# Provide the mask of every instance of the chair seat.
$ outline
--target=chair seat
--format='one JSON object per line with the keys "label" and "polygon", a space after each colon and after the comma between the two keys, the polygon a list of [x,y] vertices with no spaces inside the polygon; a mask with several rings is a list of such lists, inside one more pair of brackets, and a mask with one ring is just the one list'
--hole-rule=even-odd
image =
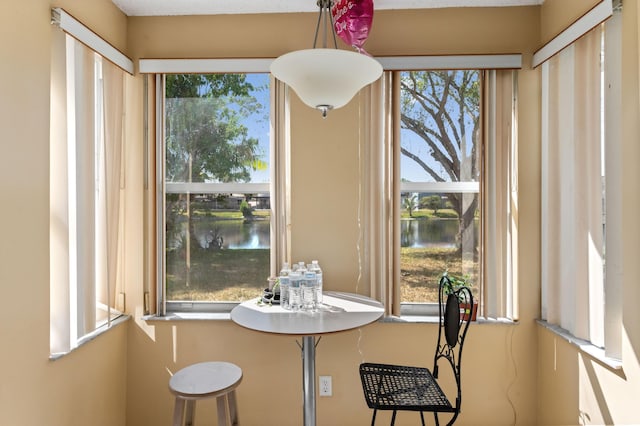
{"label": "chair seat", "polygon": [[366,401],[369,408],[380,410],[399,410],[420,411],[455,412],[455,408],[449,401],[429,370],[426,368],[384,364],[364,363],[359,366]]}

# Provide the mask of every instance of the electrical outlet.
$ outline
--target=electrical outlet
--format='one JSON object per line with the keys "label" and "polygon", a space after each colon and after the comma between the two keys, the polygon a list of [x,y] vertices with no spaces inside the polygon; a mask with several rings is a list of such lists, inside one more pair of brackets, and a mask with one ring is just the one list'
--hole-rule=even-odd
{"label": "electrical outlet", "polygon": [[332,377],[330,376],[319,376],[319,395],[322,396],[332,396]]}

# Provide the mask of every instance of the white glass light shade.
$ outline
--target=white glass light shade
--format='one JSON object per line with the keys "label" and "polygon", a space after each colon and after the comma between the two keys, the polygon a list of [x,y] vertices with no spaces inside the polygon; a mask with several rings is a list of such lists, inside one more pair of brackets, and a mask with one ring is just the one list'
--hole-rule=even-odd
{"label": "white glass light shade", "polygon": [[382,67],[380,63],[371,57],[359,53],[343,50],[323,48],[317,48],[290,52],[277,58],[272,63],[270,69],[272,74],[292,88],[303,102],[311,107],[321,109],[325,115],[327,110],[340,108],[350,101],[359,90],[378,79],[382,73]]}

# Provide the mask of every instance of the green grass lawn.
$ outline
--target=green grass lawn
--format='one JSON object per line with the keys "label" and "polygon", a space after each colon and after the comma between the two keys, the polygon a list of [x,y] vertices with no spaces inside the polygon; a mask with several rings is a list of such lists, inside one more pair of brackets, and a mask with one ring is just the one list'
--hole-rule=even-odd
{"label": "green grass lawn", "polygon": [[[229,301],[246,300],[259,296],[267,285],[267,279],[269,275],[269,251],[252,249],[242,250],[209,250],[197,249],[192,251],[190,268],[187,268],[183,253],[177,251],[169,253],[167,260],[168,300],[200,300]],[[437,288],[440,275],[446,270],[455,275],[461,275],[461,260],[454,249],[412,248],[402,248],[401,253],[402,264],[401,291],[403,302],[412,302],[437,301]],[[472,282],[477,282],[476,277],[471,276]],[[325,269],[331,267],[324,264]]]}
{"label": "green grass lawn", "polygon": [[430,209],[417,209],[413,210],[411,216],[406,209],[401,209],[401,218],[409,218],[411,217],[415,219],[435,218],[448,219],[454,218],[458,218],[458,215],[455,210],[451,209],[440,209],[436,212]]}
{"label": "green grass lawn", "polygon": [[[401,301],[406,302],[437,302],[439,280],[443,272],[448,271],[451,275],[462,276],[462,261],[455,249],[429,248],[401,248]],[[477,283],[477,274],[469,277],[471,283]],[[469,269],[473,265],[465,265]]]}

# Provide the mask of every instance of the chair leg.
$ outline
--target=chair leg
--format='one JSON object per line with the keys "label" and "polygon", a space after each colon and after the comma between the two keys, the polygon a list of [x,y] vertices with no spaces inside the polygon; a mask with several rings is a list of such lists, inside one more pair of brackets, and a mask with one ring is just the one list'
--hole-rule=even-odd
{"label": "chair leg", "polygon": [[228,405],[227,400],[227,394],[216,397],[217,404],[218,424],[220,426],[230,426],[229,415]]}
{"label": "chair leg", "polygon": [[173,420],[173,426],[182,426],[183,424],[184,413],[185,405],[185,400],[181,398],[177,397],[176,396],[175,400]]}
{"label": "chair leg", "polygon": [[391,422],[391,426],[395,425],[395,420],[397,412],[398,411],[394,410],[392,416]]}
{"label": "chair leg", "polygon": [[186,411],[185,422],[185,426],[193,426],[195,423],[195,400],[187,400],[186,403]]}
{"label": "chair leg", "polygon": [[228,394],[228,400],[230,415],[231,425],[234,426],[238,426],[239,424],[237,408],[237,402],[236,398],[235,389]]}

